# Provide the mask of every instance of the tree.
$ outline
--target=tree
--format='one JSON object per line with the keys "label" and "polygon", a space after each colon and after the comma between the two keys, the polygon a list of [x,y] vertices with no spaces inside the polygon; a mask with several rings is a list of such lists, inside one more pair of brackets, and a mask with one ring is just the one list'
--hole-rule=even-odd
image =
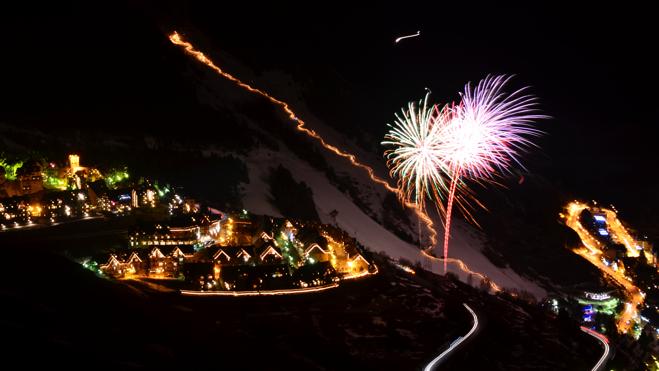
{"label": "tree", "polygon": [[303,182],[296,182],[293,177],[290,171],[281,165],[276,168],[272,169],[268,178],[271,196],[270,200],[276,208],[277,207],[282,214],[287,217],[303,220],[319,221],[319,217],[314,203],[312,190]]}

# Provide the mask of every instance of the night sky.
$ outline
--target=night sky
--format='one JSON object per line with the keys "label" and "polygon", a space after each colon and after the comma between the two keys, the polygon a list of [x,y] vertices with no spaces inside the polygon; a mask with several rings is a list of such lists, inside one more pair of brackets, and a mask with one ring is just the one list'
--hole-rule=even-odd
{"label": "night sky", "polygon": [[[516,73],[515,86],[529,85],[541,101],[543,111],[554,118],[539,125],[549,134],[541,140],[543,164],[530,164],[577,195],[590,195],[646,214],[659,204],[659,197],[655,195],[658,131],[656,34],[651,10],[629,2],[609,6],[602,2],[590,7],[551,3],[529,7],[428,2],[404,2],[357,8],[352,4],[310,2],[301,8],[264,5],[225,6],[172,1],[158,6],[145,2],[86,4],[31,5],[2,13],[3,52],[0,61],[0,122],[54,129],[63,126],[106,130],[137,125],[152,127],[164,116],[176,118],[181,100],[194,101],[193,89],[171,70],[182,61],[179,51],[168,43],[166,33],[175,29],[204,37],[204,43],[229,53],[257,72],[280,68],[303,81],[316,80],[314,96],[326,97],[325,102],[335,112],[327,119],[340,120],[342,124],[360,128],[376,136],[384,133],[385,125],[405,102],[421,98],[427,86],[438,103],[457,99],[464,82],[477,80],[489,73]],[[333,91],[316,88],[337,77],[360,99],[334,101]],[[393,45],[394,38],[421,30],[421,36]]]}

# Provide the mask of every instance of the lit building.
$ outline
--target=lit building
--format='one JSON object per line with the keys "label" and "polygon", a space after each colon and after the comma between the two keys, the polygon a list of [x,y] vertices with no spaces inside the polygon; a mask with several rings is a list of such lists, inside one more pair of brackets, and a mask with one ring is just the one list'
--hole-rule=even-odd
{"label": "lit building", "polygon": [[80,159],[78,155],[74,154],[70,154],[68,157],[69,163],[69,167],[70,171],[74,174],[78,172],[78,171],[82,169],[80,166]]}

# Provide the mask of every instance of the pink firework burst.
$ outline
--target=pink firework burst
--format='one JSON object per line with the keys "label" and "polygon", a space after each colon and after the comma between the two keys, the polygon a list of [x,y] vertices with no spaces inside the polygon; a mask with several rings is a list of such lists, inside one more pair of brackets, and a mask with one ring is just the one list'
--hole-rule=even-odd
{"label": "pink firework burst", "polygon": [[456,189],[463,177],[477,181],[491,180],[506,173],[510,173],[515,165],[522,167],[518,157],[535,145],[530,139],[543,134],[533,126],[534,121],[547,117],[538,113],[536,97],[526,93],[526,87],[508,94],[503,90],[512,77],[501,76],[488,76],[472,88],[470,83],[466,84],[460,104],[454,107],[451,119],[442,121],[443,125],[438,131],[442,144],[441,155],[450,175],[451,182],[447,199],[444,242],[444,271],[447,267],[448,243],[450,235],[451,215]]}

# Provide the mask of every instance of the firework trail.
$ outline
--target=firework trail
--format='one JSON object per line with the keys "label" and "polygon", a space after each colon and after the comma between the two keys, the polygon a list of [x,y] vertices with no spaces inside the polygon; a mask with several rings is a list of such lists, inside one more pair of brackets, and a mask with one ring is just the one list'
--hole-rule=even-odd
{"label": "firework trail", "polygon": [[[377,176],[372,168],[358,161],[354,155],[341,150],[335,146],[329,144],[313,130],[305,127],[305,122],[299,118],[297,116],[287,103],[271,96],[267,93],[250,85],[243,82],[237,78],[221,69],[209,58],[204,54],[196,49],[192,44],[184,40],[178,32],[174,32],[168,36],[170,40],[175,45],[183,47],[186,52],[225,78],[235,83],[239,86],[251,92],[264,97],[284,110],[290,119],[297,123],[296,129],[313,138],[320,142],[323,147],[341,157],[348,159],[353,165],[366,171],[372,181],[383,186],[389,191],[404,199],[397,188],[392,187],[388,182]],[[420,208],[417,205],[410,202],[405,202],[405,206],[413,210],[416,215],[424,224],[428,232],[432,247],[437,243],[437,236],[432,219]]]}

